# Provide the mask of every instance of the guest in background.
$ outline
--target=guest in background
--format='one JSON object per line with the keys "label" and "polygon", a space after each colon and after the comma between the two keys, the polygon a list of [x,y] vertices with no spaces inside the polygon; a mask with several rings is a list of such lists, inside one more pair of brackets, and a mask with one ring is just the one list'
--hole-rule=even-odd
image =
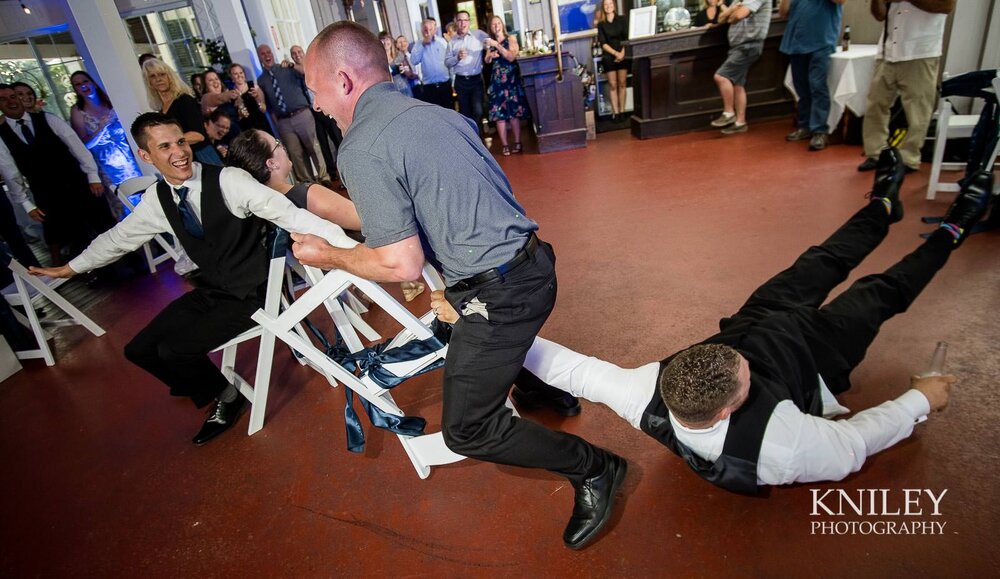
{"label": "guest in background", "polygon": [[483,53],[484,49],[483,42],[489,37],[483,30],[470,30],[471,20],[469,12],[463,10],[458,12],[456,20],[458,26],[457,33],[450,39],[448,53],[445,61],[455,74],[455,92],[457,93],[460,113],[474,121],[477,132],[481,132],[481,121],[483,114],[484,88],[482,75]]}
{"label": "guest in background", "polygon": [[70,113],[70,124],[80,139],[90,151],[96,161],[101,181],[105,188],[105,196],[116,218],[121,219],[124,215],[124,209],[120,201],[114,194],[114,189],[125,180],[140,176],[141,172],[134,157],[123,127],[106,93],[86,71],[77,71],[71,75],[70,79],[77,100]]}
{"label": "guest in background", "polygon": [[693,27],[716,26],[719,22],[719,17],[722,11],[727,6],[720,0],[701,0],[700,4],[701,10],[695,16],[693,22]]}
{"label": "guest in background", "polygon": [[146,78],[146,83],[149,103],[152,108],[178,121],[197,161],[222,167],[222,161],[215,149],[207,142],[203,124],[203,117],[200,104],[193,95],[193,90],[185,84],[174,69],[158,59],[147,60],[143,67]]}
{"label": "guest in background", "polygon": [[207,141],[214,147],[221,158],[226,160],[229,144],[234,136],[231,134],[231,130],[235,125],[225,111],[220,107],[215,110],[204,119],[204,129],[207,137]]}
{"label": "guest in background", "polygon": [[489,27],[490,37],[484,41],[486,48],[485,62],[492,65],[490,82],[488,90],[489,110],[489,119],[495,122],[502,145],[502,154],[509,157],[511,150],[508,145],[507,126],[509,120],[514,137],[513,153],[522,153],[520,120],[527,116],[526,99],[517,61],[519,49],[516,36],[507,34],[504,22],[499,16],[493,16],[490,20]]}
{"label": "guest in background", "polygon": [[396,63],[400,68],[403,75],[406,79],[412,94],[416,99],[420,89],[420,78],[415,67],[412,63],[409,42],[405,36],[401,35],[395,39],[395,47],[397,52]]}
{"label": "guest in background", "polygon": [[628,27],[626,17],[617,14],[617,6],[615,0],[603,0],[602,7],[598,10],[595,19],[595,25],[598,31],[598,43],[603,51],[602,58],[602,65],[608,81],[612,111],[612,121],[618,121],[624,110],[626,96],[627,74],[632,62],[626,59],[623,43],[628,37]]}
{"label": "guest in background", "polygon": [[[333,119],[323,114],[314,106],[314,96],[307,86],[305,90],[309,101],[316,127],[316,133],[322,155],[331,179],[336,175],[336,148],[340,146],[343,136]],[[290,55],[297,71],[304,72],[305,51],[301,46],[293,45],[290,50]],[[331,148],[331,141],[334,146]]]}
{"label": "guest in background", "polygon": [[258,87],[264,92],[268,111],[272,116],[280,138],[287,150],[293,163],[295,178],[300,181],[312,181],[317,182],[329,179],[328,169],[319,149],[316,127],[316,121],[312,113],[312,105],[306,90],[301,66],[297,67],[290,60],[277,65],[271,46],[262,43],[257,50],[263,71],[257,80]]}
{"label": "guest in background", "polygon": [[22,81],[18,81],[10,84],[21,101],[26,113],[33,113],[44,111],[45,102],[37,98],[37,94],[34,87]]}
{"label": "guest in background", "polygon": [[[0,111],[5,116],[0,123],[0,172],[9,190],[8,195],[12,202],[19,203],[32,219],[43,224],[45,238],[54,264],[65,263],[64,252],[72,255],[81,250],[95,237],[113,226],[115,221],[103,197],[104,189],[93,157],[70,126],[61,119],[49,113],[25,111],[23,101],[10,85],[0,84]],[[29,187],[34,200],[28,199],[25,184]]]}
{"label": "guest in background", "polygon": [[202,114],[206,117],[217,110],[221,111],[229,117],[231,130],[227,131],[230,139],[240,133],[239,119],[243,117],[247,117],[249,113],[246,109],[240,94],[236,89],[228,89],[223,85],[221,77],[212,69],[204,73],[205,91],[201,99]]}
{"label": "guest in background", "polygon": [[421,90],[417,98],[450,109],[454,109],[454,102],[450,74],[445,62],[448,46],[447,42],[437,35],[437,22],[432,18],[426,18],[421,25],[422,40],[414,45],[410,60],[411,64],[420,66],[422,74]]}
{"label": "guest in background", "polygon": [[[413,95],[406,77],[403,72],[403,68],[402,61],[399,57],[394,40],[387,32],[381,32],[378,38],[384,48],[389,69],[393,83],[400,92],[407,96],[412,97]],[[406,70],[410,69],[407,65]]]}
{"label": "guest in background", "polygon": [[727,135],[747,132],[748,128],[746,120],[747,92],[745,87],[750,67],[761,57],[772,14],[772,0],[741,0],[724,9],[719,17],[720,23],[729,24],[727,35],[729,46],[726,59],[713,76],[723,102],[723,113],[711,122],[711,126],[721,128],[721,133]]}
{"label": "guest in background", "polygon": [[825,149],[828,143],[830,98],[827,80],[831,54],[835,52],[840,32],[843,5],[847,0],[781,0],[779,7],[779,16],[789,18],[780,45],[780,52],[789,55],[793,84],[798,97],[796,130],[785,137],[788,142],[809,139],[809,150],[816,151]]}
{"label": "guest in background", "polygon": [[246,116],[240,116],[238,124],[242,132],[251,129],[260,130],[271,134],[272,130],[266,116],[266,105],[263,93],[253,82],[247,80],[245,69],[239,63],[232,63],[228,69],[228,74],[234,85],[234,89],[239,93],[243,104],[243,108],[247,112]]}
{"label": "guest in background", "polygon": [[192,73],[189,78],[191,87],[195,98],[199,100],[201,99],[205,92],[205,77],[203,72]]}

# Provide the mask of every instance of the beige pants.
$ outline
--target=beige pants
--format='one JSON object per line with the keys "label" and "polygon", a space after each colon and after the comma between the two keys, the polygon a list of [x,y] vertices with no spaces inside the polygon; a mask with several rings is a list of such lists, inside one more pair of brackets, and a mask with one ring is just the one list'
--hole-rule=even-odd
{"label": "beige pants", "polygon": [[939,57],[891,63],[881,60],[877,61],[868,97],[867,109],[863,124],[864,153],[868,158],[876,157],[886,146],[890,116],[890,109],[896,98],[900,98],[909,126],[906,136],[898,148],[905,166],[918,169],[920,162],[920,149],[924,142],[929,122],[934,110],[937,93],[937,82]]}

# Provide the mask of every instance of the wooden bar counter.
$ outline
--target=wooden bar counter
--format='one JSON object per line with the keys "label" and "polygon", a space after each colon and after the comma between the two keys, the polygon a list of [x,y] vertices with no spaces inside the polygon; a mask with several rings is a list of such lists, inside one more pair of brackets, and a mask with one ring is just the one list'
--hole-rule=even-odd
{"label": "wooden bar counter", "polygon": [[557,81],[558,65],[555,54],[546,54],[522,57],[518,59],[528,102],[531,110],[538,147],[540,153],[582,148],[586,146],[586,129],[583,100],[583,88],[580,78],[571,72],[573,66],[568,52],[563,52],[563,81]]}
{"label": "wooden bar counter", "polygon": [[[725,59],[728,49],[725,27],[679,31],[629,41],[626,54],[633,59],[633,79],[635,106],[630,122],[632,136],[645,139],[709,128],[710,121],[722,112],[722,101],[713,78],[715,72]],[[793,113],[794,101],[783,85],[788,58],[778,50],[787,20],[775,18],[771,21],[762,56],[750,69],[747,85],[748,106],[747,115],[748,122],[789,115]]]}

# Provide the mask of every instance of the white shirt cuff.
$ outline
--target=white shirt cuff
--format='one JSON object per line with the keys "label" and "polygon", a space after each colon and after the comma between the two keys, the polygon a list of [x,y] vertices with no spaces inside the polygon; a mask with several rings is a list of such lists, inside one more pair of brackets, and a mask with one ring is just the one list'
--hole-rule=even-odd
{"label": "white shirt cuff", "polygon": [[930,404],[927,398],[920,392],[914,389],[910,389],[900,396],[896,400],[915,421],[920,419],[928,415],[930,411]]}

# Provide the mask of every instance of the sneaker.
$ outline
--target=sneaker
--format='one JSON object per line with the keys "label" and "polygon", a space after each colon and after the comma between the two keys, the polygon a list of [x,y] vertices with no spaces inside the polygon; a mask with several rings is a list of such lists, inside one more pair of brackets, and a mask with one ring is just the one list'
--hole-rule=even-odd
{"label": "sneaker", "polygon": [[723,112],[719,117],[711,121],[711,127],[725,127],[734,123],[736,116],[734,112]]}
{"label": "sneaker", "polygon": [[803,129],[799,128],[785,136],[785,140],[791,142],[803,140],[811,138],[811,133],[807,129]]}
{"label": "sneaker", "polygon": [[992,172],[980,171],[970,178],[944,217],[939,227],[948,231],[954,238],[954,243],[956,247],[960,245],[979,221],[986,214],[993,184]]}
{"label": "sneaker", "polygon": [[903,207],[899,197],[899,191],[905,175],[905,166],[896,148],[888,148],[883,150],[876,164],[876,171],[872,191],[867,195],[871,200],[880,202],[884,205],[891,223],[899,222],[903,216]]}
{"label": "sneaker", "polygon": [[871,157],[865,159],[856,169],[860,172],[864,172],[871,171],[875,169],[877,165],[877,158]]}
{"label": "sneaker", "polygon": [[826,148],[828,143],[828,135],[824,133],[816,133],[812,135],[809,143],[808,150],[813,151],[818,151],[822,150]]}
{"label": "sneaker", "polygon": [[735,122],[728,127],[721,129],[721,134],[728,135],[740,133],[744,133],[748,131],[748,124],[744,122],[745,123],[735,123]]}

